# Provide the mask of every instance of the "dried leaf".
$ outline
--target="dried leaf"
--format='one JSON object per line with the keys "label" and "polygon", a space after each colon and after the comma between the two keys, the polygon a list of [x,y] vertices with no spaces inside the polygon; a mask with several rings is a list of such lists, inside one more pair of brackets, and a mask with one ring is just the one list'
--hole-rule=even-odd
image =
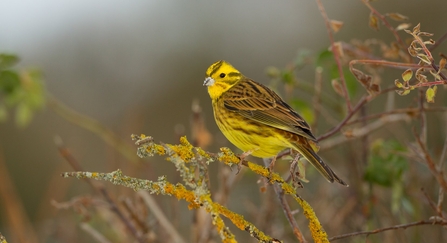
{"label": "dried leaf", "polygon": [[428,82],[427,76],[426,76],[422,74],[416,74],[416,79],[421,82],[424,83]]}
{"label": "dried leaf", "polygon": [[404,96],[409,94],[410,92],[410,90],[408,89],[406,90],[396,90],[396,93],[400,95],[400,96]]}
{"label": "dried leaf", "polygon": [[411,23],[402,23],[400,24],[396,27],[397,32],[398,31],[403,30],[405,29],[408,29],[411,25]]}
{"label": "dried leaf", "polygon": [[413,33],[416,34],[418,34],[420,31],[420,23],[418,23],[413,29]]}
{"label": "dried leaf", "polygon": [[350,130],[345,130],[347,131],[343,132],[343,135],[347,138],[354,138],[354,134],[353,130],[349,129]]}
{"label": "dried leaf", "polygon": [[418,58],[423,62],[429,65],[431,64],[431,63],[427,55],[420,53],[419,55],[418,53],[416,57]]}
{"label": "dried leaf", "polygon": [[439,62],[439,68],[438,72],[439,74],[442,70],[443,69],[444,69],[447,62],[447,60],[444,58],[442,58]]}
{"label": "dried leaf", "polygon": [[419,32],[418,35],[421,36],[426,36],[430,37],[434,35],[433,33],[423,32]]}
{"label": "dried leaf", "polygon": [[426,91],[426,99],[428,103],[434,103],[434,99],[436,94],[437,86],[433,86],[435,87],[429,87]]}
{"label": "dried leaf", "polygon": [[379,30],[378,19],[373,13],[374,12],[371,12],[369,18],[369,26],[373,29],[377,31]]}
{"label": "dried leaf", "polygon": [[411,45],[409,48],[408,46],[408,52],[411,56],[416,57],[418,53],[417,52]]}
{"label": "dried leaf", "polygon": [[432,74],[432,75],[435,79],[436,80],[442,80],[442,79],[438,72],[433,71],[435,70],[430,70],[430,74]]}
{"label": "dried leaf", "polygon": [[399,13],[388,13],[385,15],[396,21],[401,21],[408,20],[408,17],[405,16]]}
{"label": "dried leaf", "polygon": [[427,41],[422,42],[426,45],[431,45],[435,44],[435,41],[431,39]]}
{"label": "dried leaf", "polygon": [[343,25],[343,22],[342,21],[334,20],[330,20],[330,24],[332,29],[334,32],[335,33],[336,33],[340,30]]}
{"label": "dried leaf", "polygon": [[372,94],[376,94],[380,92],[380,86],[377,84],[373,84],[375,83],[371,84],[368,90],[369,93]]}
{"label": "dried leaf", "polygon": [[337,79],[333,79],[331,82],[333,89],[334,87],[335,92],[341,96],[344,96],[344,94],[342,90],[341,84],[339,83]]}

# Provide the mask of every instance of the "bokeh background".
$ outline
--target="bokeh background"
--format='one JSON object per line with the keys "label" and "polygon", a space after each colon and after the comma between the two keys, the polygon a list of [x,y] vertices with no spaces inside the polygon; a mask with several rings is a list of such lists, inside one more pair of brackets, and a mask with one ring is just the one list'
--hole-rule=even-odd
{"label": "bokeh background", "polygon": [[[305,49],[316,54],[328,48],[329,41],[324,23],[315,1],[117,1],[65,1],[43,0],[39,1],[0,1],[0,52],[16,53],[21,59],[19,68],[36,67],[43,72],[46,90],[54,97],[71,108],[98,121],[132,144],[130,133],[152,135],[158,142],[177,143],[179,134],[190,135],[191,105],[196,99],[202,107],[206,125],[213,136],[213,143],[207,150],[216,151],[219,146],[230,146],[219,132],[213,120],[209,97],[202,84],[206,68],[212,63],[221,59],[229,61],[246,75],[264,84],[270,83],[265,71],[269,66],[284,67],[297,57],[297,53]],[[26,214],[41,236],[52,230],[57,218],[70,217],[74,223],[67,225],[67,234],[75,235],[85,242],[94,242],[76,227],[76,214],[71,211],[56,210],[50,203],[50,199],[61,201],[69,200],[73,196],[92,193],[83,181],[59,178],[60,172],[72,170],[59,153],[53,139],[58,135],[86,170],[107,172],[120,168],[130,176],[153,179],[165,174],[174,181],[179,180],[173,166],[155,158],[144,164],[134,165],[91,132],[68,122],[47,108],[37,112],[28,127],[18,128],[12,119],[0,124],[0,155],[5,162],[16,191],[24,205]],[[381,13],[398,12],[409,17],[409,23],[421,23],[423,31],[435,33],[435,40],[447,31],[447,2],[442,0],[383,0],[372,3]],[[347,0],[325,0],[324,4],[330,18],[344,22],[344,27],[335,36],[336,40],[378,38],[392,42],[393,36],[384,27],[378,32],[368,27],[369,11],[361,1]],[[349,189],[327,184],[318,174],[310,173],[311,184],[303,189],[303,194],[313,202],[317,212],[323,219],[323,223],[330,224],[329,212],[337,211],[338,203],[321,203],[334,208],[325,208],[317,206],[326,198],[312,198],[314,188],[327,187],[318,191],[349,194]],[[260,197],[255,175],[246,175],[235,188],[229,201],[230,208],[243,213],[247,206],[246,201],[256,204],[249,196]],[[347,179],[350,173],[349,164],[356,161],[331,161],[332,167]],[[5,216],[5,206],[0,200],[0,231],[12,240]],[[314,81],[314,69],[310,67],[299,71],[300,79]],[[181,230],[187,233],[191,215],[187,212],[180,221]],[[437,100],[438,105],[446,104],[446,99],[440,96]],[[436,51],[447,53],[447,47],[445,43]],[[249,239],[245,232],[240,232],[242,239]],[[397,72],[391,72],[390,80],[394,80]],[[321,126],[320,134],[331,126]],[[345,153],[335,149],[328,154]],[[126,193],[127,189],[115,188],[114,190]],[[443,141],[439,133],[435,141]],[[346,233],[330,231],[330,235]],[[179,210],[188,211],[183,204]],[[217,170],[217,166],[212,164],[212,170]],[[166,199],[158,197],[161,203]],[[393,222],[383,222],[387,226]]]}

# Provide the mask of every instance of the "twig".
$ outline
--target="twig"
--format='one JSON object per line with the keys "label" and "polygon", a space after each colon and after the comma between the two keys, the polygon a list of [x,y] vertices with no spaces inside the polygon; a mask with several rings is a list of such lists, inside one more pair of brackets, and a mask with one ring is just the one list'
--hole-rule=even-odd
{"label": "twig", "polygon": [[437,206],[433,200],[432,200],[424,189],[425,188],[421,188],[421,190],[427,200],[427,201],[432,209],[436,212],[439,217],[444,218],[443,212],[438,210]]}
{"label": "twig", "polygon": [[[84,180],[94,189],[99,192],[108,203],[112,212],[114,212],[126,227],[137,240],[137,241],[141,243],[145,243],[146,241],[129,220],[125,216],[110,196],[104,187],[98,185],[93,183],[88,179]],[[80,164],[64,145],[62,140],[58,137],[56,137],[55,142],[62,157],[67,160],[72,167],[77,171],[84,171]]]}
{"label": "twig", "polygon": [[425,109],[425,95],[423,90],[421,89],[419,89],[419,101],[418,99],[419,112],[420,124],[421,130],[420,137],[421,141],[425,144],[427,143],[427,123]]}
{"label": "twig", "polygon": [[317,138],[317,141],[321,141],[331,136],[339,131],[350,119],[362,106],[368,102],[368,98],[367,96],[363,96],[359,102],[357,104],[339,124],[328,132],[322,135]]}
{"label": "twig", "polygon": [[[402,114],[404,113],[409,115],[410,116],[418,116],[419,114],[419,108],[404,108],[402,109],[396,109],[379,113],[378,113],[363,117],[347,122],[346,125],[351,125],[356,123],[363,122],[369,120],[383,117],[388,115],[395,114]],[[447,112],[447,108],[443,107],[426,107],[425,110],[427,112]],[[447,143],[447,136],[446,138],[446,145]],[[447,148],[447,145],[444,147]]]}
{"label": "twig", "polygon": [[[404,42],[400,37],[395,29],[387,20],[384,15],[380,14],[377,10],[372,7],[367,0],[362,0],[363,3],[369,8],[372,13],[373,14],[379,18],[383,23],[392,33],[397,41],[401,47],[402,50],[406,51],[407,47],[407,46]],[[407,53],[409,58],[411,58],[411,56]]]}
{"label": "twig", "polygon": [[68,107],[58,100],[50,95],[48,95],[48,106],[59,115],[68,121],[74,124],[92,132],[99,136],[106,143],[113,147],[129,160],[133,162],[138,162],[138,158],[135,154],[133,147],[121,138],[117,136],[114,132],[107,128],[99,122],[89,117],[75,111]]}
{"label": "twig", "polygon": [[138,193],[143,199],[145,203],[151,210],[154,215],[160,223],[160,224],[172,238],[173,242],[184,243],[186,242],[180,235],[164,214],[163,214],[161,209],[155,201],[148,193],[147,191],[139,191]]}
{"label": "twig", "polygon": [[437,40],[435,42],[432,46],[429,46],[431,47],[427,49],[430,51],[432,51],[436,48],[442,43],[447,40],[447,32]]}
{"label": "twig", "polygon": [[9,174],[6,166],[6,162],[3,155],[3,152],[0,148],[0,199],[2,202],[3,210],[1,212],[5,214],[1,216],[6,220],[5,222],[11,230],[11,235],[15,237],[16,241],[19,242],[35,243],[39,242],[38,237],[35,230],[32,225],[30,220],[26,213],[23,203],[20,199],[18,192]]}
{"label": "twig", "polygon": [[316,126],[319,116],[321,112],[321,101],[322,81],[322,69],[321,67],[317,67],[315,71],[315,95],[314,93],[312,104],[314,108],[314,121],[311,127],[313,128],[315,134],[317,131],[317,126]]}
{"label": "twig", "polygon": [[80,226],[80,228],[89,234],[97,241],[101,243],[111,243],[105,236],[100,233],[95,229],[88,224],[86,223],[81,223]]}
{"label": "twig", "polygon": [[437,169],[435,164],[425,145],[421,139],[416,133],[417,132],[413,131],[414,135],[419,146],[423,153],[425,160],[425,162],[432,173],[435,177],[441,187],[445,190],[447,190],[447,182],[444,177],[442,173]]}
{"label": "twig", "polygon": [[380,233],[386,231],[400,229],[404,229],[415,226],[422,225],[447,225],[447,221],[435,219],[436,220],[424,220],[410,223],[406,224],[397,225],[389,227],[382,228],[370,231],[364,231],[345,234],[329,238],[330,241],[333,241],[345,238],[362,235],[368,235]]}
{"label": "twig", "polygon": [[[298,224],[295,219],[288,203],[284,198],[284,194],[282,190],[277,184],[272,185],[279,200],[285,215],[291,227],[292,227],[293,233],[299,241],[300,243],[304,243],[307,242],[304,237],[300,229],[299,228]],[[264,164],[267,168],[270,165],[271,161],[270,159],[263,159]]]}
{"label": "twig", "polygon": [[347,109],[350,112],[352,108],[350,98],[347,89],[345,78],[343,73],[343,69],[340,58],[340,54],[339,52],[336,48],[330,24],[330,21],[328,17],[324,7],[321,1],[322,0],[316,0],[319,10],[325,22],[326,27],[331,44],[331,50],[334,56],[334,58],[336,62],[339,74],[340,82],[341,82],[343,95],[346,103]]}
{"label": "twig", "polygon": [[344,135],[340,135],[329,139],[320,144],[320,149],[325,150],[340,144],[354,138],[359,138],[363,137],[389,123],[406,120],[410,117],[405,114],[395,114],[393,115],[389,115],[367,125],[362,127],[353,129]]}

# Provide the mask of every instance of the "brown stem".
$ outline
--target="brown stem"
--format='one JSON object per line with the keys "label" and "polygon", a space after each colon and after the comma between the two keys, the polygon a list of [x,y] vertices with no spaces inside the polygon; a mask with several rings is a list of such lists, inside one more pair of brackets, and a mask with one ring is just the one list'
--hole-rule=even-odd
{"label": "brown stem", "polygon": [[[288,203],[284,198],[284,194],[282,190],[277,184],[273,184],[273,187],[282,207],[283,210],[286,217],[289,222],[290,226],[292,227],[293,233],[299,241],[301,243],[307,242],[304,238],[303,234],[299,228],[298,224],[295,219]],[[270,159],[263,159],[263,161],[266,167],[268,167],[271,163]]]}
{"label": "brown stem", "polygon": [[397,225],[389,227],[382,228],[370,231],[364,231],[345,234],[329,238],[329,241],[333,241],[337,240],[354,236],[363,235],[368,235],[380,233],[385,231],[401,229],[407,229],[405,228],[421,225],[447,225],[447,221],[443,220],[439,220],[435,219],[436,220],[424,220],[410,223],[406,224]]}
{"label": "brown stem", "polygon": [[342,63],[341,65],[340,55],[339,51],[335,48],[335,43],[332,32],[329,19],[326,12],[321,0],[316,0],[319,10],[325,22],[326,27],[331,44],[331,49],[334,56],[334,58],[336,62],[339,74],[340,82],[341,82],[343,95],[347,106],[347,111],[351,111],[352,108],[350,98],[348,93],[346,84],[343,72]]}

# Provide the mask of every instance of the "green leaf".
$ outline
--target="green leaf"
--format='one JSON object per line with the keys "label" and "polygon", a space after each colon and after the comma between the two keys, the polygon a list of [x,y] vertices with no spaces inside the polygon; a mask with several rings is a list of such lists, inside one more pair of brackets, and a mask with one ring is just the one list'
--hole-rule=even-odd
{"label": "green leaf", "polygon": [[413,71],[410,69],[405,70],[402,74],[402,77],[405,82],[407,82],[411,79],[413,75]]}
{"label": "green leaf", "polygon": [[434,87],[429,87],[426,91],[426,99],[428,103],[434,103],[434,99],[436,94],[437,88],[437,86],[432,86]]}
{"label": "green leaf", "polygon": [[333,53],[330,51],[326,49],[319,53],[319,54],[316,60],[316,66],[319,67],[328,66],[332,66],[335,62],[333,58]]}
{"label": "green leaf", "polygon": [[19,58],[15,55],[7,54],[2,54],[4,53],[0,54],[0,70],[1,70],[12,67],[14,65],[19,62]]}
{"label": "green leaf", "polygon": [[396,183],[400,182],[404,171],[408,170],[408,164],[405,157],[402,155],[406,150],[406,148],[396,141],[393,140],[384,142],[381,140],[376,140],[373,144],[364,177],[365,180],[371,183],[387,187],[391,187]]}
{"label": "green leaf", "polygon": [[0,91],[2,91],[6,93],[7,94],[9,94],[13,92],[18,88],[20,87],[20,78],[18,74],[16,72],[8,70],[2,70],[4,71],[0,71]]}
{"label": "green leaf", "polygon": [[281,77],[284,83],[289,84],[293,84],[294,82],[294,75],[292,71],[288,70],[283,70],[281,74]]}

